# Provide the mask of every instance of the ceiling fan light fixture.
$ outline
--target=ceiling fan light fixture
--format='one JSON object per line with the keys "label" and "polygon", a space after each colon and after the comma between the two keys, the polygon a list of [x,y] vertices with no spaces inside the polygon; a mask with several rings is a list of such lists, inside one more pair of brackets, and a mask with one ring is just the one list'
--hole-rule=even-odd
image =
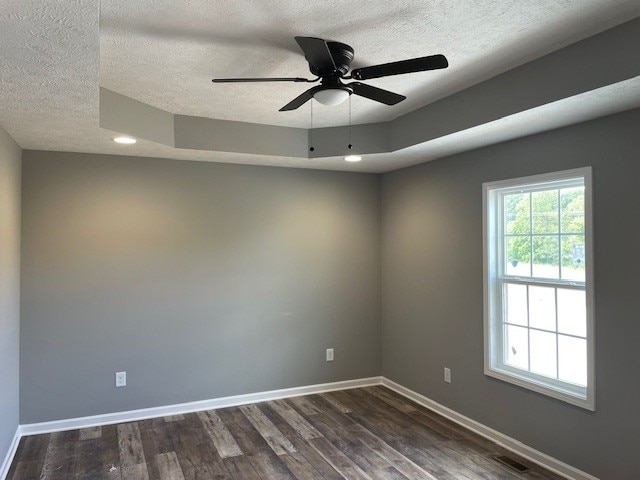
{"label": "ceiling fan light fixture", "polygon": [[313,98],[320,103],[329,106],[334,106],[342,103],[349,98],[350,93],[347,89],[339,88],[327,88],[318,91],[313,94]]}

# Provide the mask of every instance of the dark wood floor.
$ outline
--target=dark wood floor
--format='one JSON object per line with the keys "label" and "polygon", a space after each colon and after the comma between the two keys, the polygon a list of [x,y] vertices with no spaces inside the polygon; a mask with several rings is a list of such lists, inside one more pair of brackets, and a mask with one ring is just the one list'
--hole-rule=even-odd
{"label": "dark wood floor", "polygon": [[541,479],[558,480],[562,478],[519,458],[530,470],[524,473],[516,472],[500,464],[491,457],[508,453],[494,444],[456,425],[384,387],[370,387],[134,422],[26,437],[22,438],[7,480],[133,479],[187,480],[236,479],[407,479],[411,480]]}

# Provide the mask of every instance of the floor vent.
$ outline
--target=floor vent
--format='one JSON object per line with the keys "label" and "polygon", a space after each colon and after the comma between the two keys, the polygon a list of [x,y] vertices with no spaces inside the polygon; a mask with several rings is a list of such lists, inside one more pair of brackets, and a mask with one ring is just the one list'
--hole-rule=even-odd
{"label": "floor vent", "polygon": [[529,467],[526,466],[511,458],[507,456],[493,456],[492,458],[498,462],[510,468],[519,472],[525,472],[529,470]]}

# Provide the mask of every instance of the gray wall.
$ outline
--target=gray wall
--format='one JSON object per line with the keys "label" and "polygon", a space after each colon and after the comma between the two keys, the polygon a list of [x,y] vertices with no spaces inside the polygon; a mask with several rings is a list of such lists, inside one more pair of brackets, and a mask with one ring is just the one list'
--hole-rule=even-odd
{"label": "gray wall", "polygon": [[[380,373],[379,179],[376,175],[232,165],[132,157],[25,151],[23,169],[21,423],[28,423],[148,407],[260,391],[372,376]],[[113,372],[127,370],[128,387],[115,389]],[[335,347],[335,362],[324,362],[324,348]]]}
{"label": "gray wall", "polygon": [[[491,427],[603,479],[629,479],[640,467],[636,450],[640,394],[635,367],[640,364],[640,327],[635,300],[639,289],[637,247],[640,243],[637,193],[640,111],[634,111],[470,152],[383,175],[380,198],[380,176],[69,153],[25,152],[23,174],[21,422],[29,423],[375,375],[379,373]],[[483,375],[481,186],[483,182],[592,165],[595,204],[597,412],[590,412]],[[127,369],[130,385],[122,390],[113,388],[113,372]],[[336,347],[336,362],[323,362],[326,347]],[[453,369],[453,384],[442,382],[442,367]]]}
{"label": "gray wall", "polygon": [[5,457],[17,428],[19,413],[19,365],[20,293],[20,196],[21,150],[8,134],[0,127],[0,465]]}
{"label": "gray wall", "polygon": [[[638,110],[450,157],[384,175],[382,183],[383,375],[531,446],[603,479],[632,479],[640,469],[638,450],[638,428],[640,424],[640,383],[638,379],[640,325],[637,300],[640,287],[638,248],[640,241],[638,182],[640,177],[639,138],[640,114]],[[593,169],[595,240],[596,336],[596,412],[590,412],[483,375],[482,182],[497,180],[590,165]],[[443,366],[452,368],[453,384],[443,383]]]}

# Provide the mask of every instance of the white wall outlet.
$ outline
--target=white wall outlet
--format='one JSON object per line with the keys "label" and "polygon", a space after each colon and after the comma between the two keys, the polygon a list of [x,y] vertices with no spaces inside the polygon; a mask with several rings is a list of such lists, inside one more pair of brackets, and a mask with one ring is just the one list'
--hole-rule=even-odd
{"label": "white wall outlet", "polygon": [[326,360],[327,362],[331,362],[334,361],[334,349],[332,348],[328,348],[330,349],[326,349]]}
{"label": "white wall outlet", "polygon": [[115,375],[115,383],[116,387],[122,387],[126,386],[126,372],[116,372]]}
{"label": "white wall outlet", "polygon": [[447,383],[451,383],[451,369],[446,367],[444,367],[444,381]]}

